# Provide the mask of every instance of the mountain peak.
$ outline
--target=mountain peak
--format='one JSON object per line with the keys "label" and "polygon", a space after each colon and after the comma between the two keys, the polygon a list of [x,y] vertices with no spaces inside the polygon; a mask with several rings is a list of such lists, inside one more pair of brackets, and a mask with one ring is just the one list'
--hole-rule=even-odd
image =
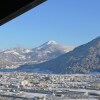
{"label": "mountain peak", "polygon": [[49,45],[50,44],[56,44],[58,43],[52,40],[50,40],[46,43]]}
{"label": "mountain peak", "polygon": [[50,40],[46,42],[37,48],[39,50],[45,48],[51,47],[52,45],[56,45],[58,43],[52,40]]}

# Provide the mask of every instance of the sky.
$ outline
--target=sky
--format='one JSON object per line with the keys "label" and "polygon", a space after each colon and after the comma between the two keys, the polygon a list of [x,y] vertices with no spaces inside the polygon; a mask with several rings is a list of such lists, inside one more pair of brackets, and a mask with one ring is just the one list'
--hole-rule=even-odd
{"label": "sky", "polygon": [[0,49],[11,48],[18,46],[24,47],[27,48],[33,48],[38,46],[50,40],[53,40],[61,44],[67,45],[76,46],[83,44],[84,44],[99,36],[100,36],[100,0],[47,0],[46,2],[34,8],[27,12],[12,20],[1,26],[0,27]]}

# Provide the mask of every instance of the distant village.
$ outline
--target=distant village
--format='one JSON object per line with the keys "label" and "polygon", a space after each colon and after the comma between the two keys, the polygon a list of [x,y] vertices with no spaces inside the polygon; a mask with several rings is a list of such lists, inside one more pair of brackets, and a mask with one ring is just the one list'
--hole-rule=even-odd
{"label": "distant village", "polygon": [[89,99],[94,100],[94,98],[98,100],[99,97],[100,99],[100,74],[63,74],[59,75],[55,74],[36,74],[32,73],[18,72],[1,72],[0,75],[0,96],[1,100],[66,100],[79,99],[84,98],[81,100],[87,100]]}

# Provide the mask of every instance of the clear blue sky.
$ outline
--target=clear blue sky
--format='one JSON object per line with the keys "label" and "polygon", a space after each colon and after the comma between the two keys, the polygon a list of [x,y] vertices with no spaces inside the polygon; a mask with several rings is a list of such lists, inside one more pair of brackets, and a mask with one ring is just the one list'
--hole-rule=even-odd
{"label": "clear blue sky", "polygon": [[54,40],[58,42],[59,43],[67,45],[76,45],[74,46],[80,45],[86,43],[91,40],[99,36],[100,36],[100,0],[48,0],[48,1],[31,10],[16,18],[0,27],[0,48],[8,48],[17,46],[21,46],[31,48],[36,47],[49,40]]}

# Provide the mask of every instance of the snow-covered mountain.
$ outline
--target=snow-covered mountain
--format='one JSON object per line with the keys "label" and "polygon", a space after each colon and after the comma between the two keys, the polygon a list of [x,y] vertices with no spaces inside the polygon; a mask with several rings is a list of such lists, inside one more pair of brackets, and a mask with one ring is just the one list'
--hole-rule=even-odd
{"label": "snow-covered mountain", "polygon": [[56,74],[64,74],[69,73],[74,74],[78,73],[77,74],[81,73],[81,74],[85,73],[83,74],[90,73],[100,73],[100,37],[98,37],[96,38],[91,41],[87,43],[77,47],[73,50],[61,56],[49,61],[41,63],[41,64],[25,65],[19,67],[18,70],[26,71],[30,72],[28,71],[33,71],[37,69],[38,69],[38,72],[46,72],[46,71]]}
{"label": "snow-covered mountain", "polygon": [[38,47],[32,49],[20,48],[16,48],[8,49],[0,51],[0,68],[15,68],[20,66],[18,65],[29,64],[35,64],[44,62],[55,58],[61,55],[74,49],[74,47],[72,46],[66,46],[59,44],[54,41],[49,41],[45,43]]}

